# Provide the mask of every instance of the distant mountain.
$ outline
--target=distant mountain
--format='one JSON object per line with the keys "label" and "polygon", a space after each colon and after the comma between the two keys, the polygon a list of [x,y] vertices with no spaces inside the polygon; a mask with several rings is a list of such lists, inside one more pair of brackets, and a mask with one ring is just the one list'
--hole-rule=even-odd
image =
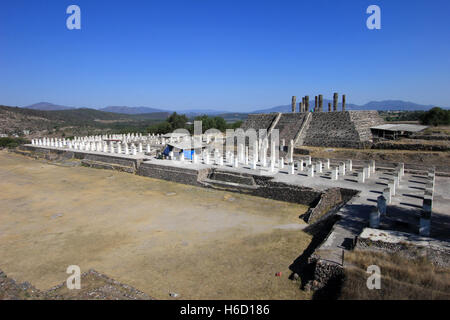
{"label": "distant mountain", "polygon": [[420,110],[428,110],[434,107],[434,105],[423,105],[411,102],[399,100],[386,100],[382,101],[372,101],[361,106],[362,109],[367,110],[375,110],[384,111],[391,110],[402,111],[407,110],[411,111]]}
{"label": "distant mountain", "polygon": [[115,113],[128,114],[133,114],[131,115],[140,114],[144,114],[160,112],[168,112],[167,110],[157,109],[158,108],[142,107],[138,107],[118,106],[109,106],[98,110],[102,111]]}
{"label": "distant mountain", "polygon": [[46,102],[38,102],[40,103],[31,104],[33,105],[22,107],[25,108],[35,110],[50,111],[65,110],[69,110],[74,109],[76,108],[66,106],[58,105],[52,103]]}
{"label": "distant mountain", "polygon": [[[372,110],[385,111],[389,110],[398,111],[405,111],[428,110],[434,107],[434,105],[423,105],[411,102],[399,100],[386,100],[382,101],[372,101],[367,103],[363,105],[358,105],[346,103],[346,110]],[[249,113],[260,113],[283,112],[291,112],[291,104],[264,109],[255,110],[255,111]],[[334,104],[332,100],[324,99],[323,105],[324,111],[328,111],[328,103]],[[315,100],[310,98],[310,109],[314,109]],[[338,105],[338,110],[341,110],[341,102]],[[298,110],[298,102],[297,104],[297,112]]]}

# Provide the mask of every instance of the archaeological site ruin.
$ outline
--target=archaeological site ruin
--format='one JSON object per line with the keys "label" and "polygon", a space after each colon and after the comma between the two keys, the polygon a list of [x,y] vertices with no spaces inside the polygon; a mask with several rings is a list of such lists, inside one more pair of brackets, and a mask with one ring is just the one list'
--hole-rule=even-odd
{"label": "archaeological site ruin", "polygon": [[[243,194],[307,206],[309,210],[300,216],[307,224],[300,232],[309,232],[315,237],[307,251],[298,253],[301,258],[292,265],[291,272],[302,275],[302,289],[320,290],[335,283],[344,276],[345,254],[356,249],[371,252],[396,253],[408,258],[425,257],[439,267],[450,267],[449,201],[450,179],[447,172],[439,167],[426,167],[405,163],[396,163],[371,160],[316,158],[301,152],[303,146],[334,148],[365,148],[373,142],[372,129],[384,123],[376,111],[350,111],[345,109],[345,94],[338,111],[338,94],[334,93],[334,103],[324,110],[322,94],[316,97],[315,106],[311,108],[308,95],[296,104],[296,97],[292,97],[292,113],[251,114],[231,138],[217,133],[194,135],[175,133],[166,135],[114,134],[57,139],[44,137],[33,139],[31,144],[20,147],[15,152],[34,158],[53,161],[76,160],[86,167],[112,170],[204,188]],[[309,276],[303,275],[305,267],[313,271]]]}

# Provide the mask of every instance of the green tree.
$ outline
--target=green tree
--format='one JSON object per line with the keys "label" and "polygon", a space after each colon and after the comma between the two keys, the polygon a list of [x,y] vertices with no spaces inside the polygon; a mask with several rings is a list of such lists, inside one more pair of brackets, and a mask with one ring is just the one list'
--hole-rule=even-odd
{"label": "green tree", "polygon": [[184,114],[182,115],[180,115],[175,112],[168,117],[167,122],[170,124],[172,131],[176,129],[183,128],[185,128],[187,123],[188,119]]}
{"label": "green tree", "polygon": [[450,125],[450,110],[445,110],[436,106],[423,114],[420,118],[422,124],[429,125],[437,126],[440,125]]}

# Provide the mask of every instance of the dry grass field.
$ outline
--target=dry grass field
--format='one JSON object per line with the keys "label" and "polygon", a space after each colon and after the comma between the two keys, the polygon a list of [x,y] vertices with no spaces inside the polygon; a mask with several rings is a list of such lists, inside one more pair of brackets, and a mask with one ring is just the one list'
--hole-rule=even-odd
{"label": "dry grass field", "polygon": [[[82,272],[94,269],[122,283],[130,285],[156,299],[169,299],[169,292],[177,292],[181,299],[308,299],[311,295],[300,290],[297,282],[289,280],[289,266],[310,243],[312,237],[300,230],[302,221],[297,217],[306,211],[307,207],[272,200],[167,182],[119,172],[52,164],[0,150],[0,267],[8,276],[21,282],[28,281],[40,290],[46,290],[65,281],[68,276],[65,271],[69,265],[79,265]],[[281,278],[274,275],[278,272],[282,272]]]}
{"label": "dry grass field", "polygon": [[[363,251],[354,251],[346,255],[346,277],[342,289],[340,299],[379,300],[450,300],[450,269],[442,269],[438,268],[425,259],[406,259],[398,255]],[[381,275],[381,290],[369,290],[365,284],[369,275],[366,271],[369,265],[376,265],[380,267]]]}

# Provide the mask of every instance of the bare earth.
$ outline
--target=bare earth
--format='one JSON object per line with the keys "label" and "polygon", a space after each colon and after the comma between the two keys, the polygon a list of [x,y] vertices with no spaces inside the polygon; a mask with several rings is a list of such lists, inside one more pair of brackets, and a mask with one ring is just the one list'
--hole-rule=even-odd
{"label": "bare earth", "polygon": [[[299,289],[298,283],[289,280],[289,265],[299,256],[310,242],[311,237],[299,229],[302,221],[297,217],[308,209],[303,206],[249,196],[189,186],[117,172],[80,167],[73,167],[51,164],[0,151],[0,269],[19,282],[28,281],[42,291],[64,282],[68,276],[65,272],[68,265],[79,265],[82,272],[95,269],[122,283],[128,284],[157,299],[170,299],[169,292],[177,292],[182,299],[308,299],[309,294]],[[278,272],[282,272],[281,278],[274,275]]]}

